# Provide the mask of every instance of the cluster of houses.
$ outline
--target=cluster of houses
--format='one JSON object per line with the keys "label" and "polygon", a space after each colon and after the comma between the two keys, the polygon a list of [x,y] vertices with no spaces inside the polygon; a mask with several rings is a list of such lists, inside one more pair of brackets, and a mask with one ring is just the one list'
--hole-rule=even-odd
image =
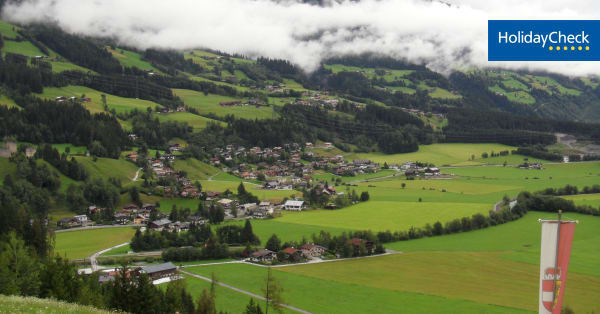
{"label": "cluster of houses", "polygon": [[89,102],[87,103],[91,102],[91,98],[85,97],[78,98],[78,97],[73,96],[69,97],[61,96],[57,96],[55,99],[56,102],[62,102],[69,101],[76,102],[74,101]]}
{"label": "cluster of houses", "polygon": [[183,106],[179,106],[174,109],[165,107],[163,108],[158,109],[157,113],[162,114],[168,114],[178,112],[187,112],[187,109]]}
{"label": "cluster of houses", "polygon": [[[286,261],[287,260],[302,261],[300,260],[309,259],[307,260],[318,258],[324,255],[328,251],[324,247],[314,244],[303,244],[299,249],[291,247],[281,250],[280,257],[284,257]],[[262,249],[252,253],[248,260],[252,262],[259,263],[263,263],[267,264],[273,263],[274,260],[278,260],[277,253],[267,249]]]}
{"label": "cluster of houses", "polygon": [[243,106],[250,105],[256,106],[260,106],[265,105],[264,102],[257,98],[250,98],[246,101],[236,101],[220,102],[219,105],[223,107]]}
{"label": "cluster of houses", "polygon": [[[144,267],[131,268],[126,270],[126,276],[138,276],[144,273],[148,275],[155,285],[170,281],[171,280],[176,280],[182,278],[177,273],[177,267],[169,261],[167,263],[143,266]],[[109,269],[101,270],[98,279],[99,283],[113,282],[121,273],[121,269],[117,268]]]}
{"label": "cluster of houses", "polygon": [[[0,143],[0,157],[5,158],[9,158],[13,154],[17,152],[17,142],[10,140],[6,140],[2,143]],[[27,145],[25,149],[25,155],[29,158],[34,156],[37,150],[36,147],[35,147],[31,145]]]}
{"label": "cluster of houses", "polygon": [[400,166],[400,170],[404,171],[406,176],[424,176],[426,177],[441,176],[440,169],[436,167],[426,167],[420,166],[414,162],[405,162]]}
{"label": "cluster of houses", "polygon": [[[176,158],[175,153],[183,151],[183,146],[177,143],[171,144],[168,149],[170,153],[163,154],[158,158],[150,157],[146,158],[149,165],[156,176],[160,178],[163,177],[171,176],[175,178],[176,182],[182,186],[180,190],[173,189],[169,186],[157,186],[157,189],[162,191],[166,195],[187,198],[200,198],[202,192],[194,185],[193,185],[191,180],[185,176],[183,172],[177,171],[169,166],[169,162],[174,162]],[[141,157],[137,154],[133,153],[126,156],[128,159],[135,162]]]}
{"label": "cluster of houses", "polygon": [[[322,169],[338,175],[347,176],[353,176],[368,173],[374,173],[381,170],[380,165],[369,160],[361,160],[345,161],[342,155],[327,157],[315,155],[312,151],[303,151],[296,142],[283,147],[262,148],[258,147],[248,148],[239,146],[229,145],[223,148],[216,148],[213,152],[213,156],[208,162],[217,167],[222,167],[222,170],[242,178],[253,180],[263,176],[267,181],[263,188],[273,190],[286,190],[305,187],[312,181],[312,176],[314,169]],[[236,159],[245,159],[251,156],[260,162],[256,163],[257,167],[253,168],[246,163],[235,164]],[[315,146],[308,142],[303,145],[309,150]],[[323,143],[323,148],[333,148],[332,143]],[[284,151],[288,153],[289,158],[281,159]],[[303,159],[311,162],[302,162]]]}
{"label": "cluster of houses", "polygon": [[517,168],[522,169],[531,169],[542,170],[543,168],[542,164],[538,162],[531,162],[533,163],[526,162],[522,163],[524,164],[519,164],[517,167]]}
{"label": "cluster of houses", "polygon": [[75,215],[77,216],[63,218],[57,221],[57,226],[63,228],[68,228],[85,227],[90,225],[94,223],[92,221],[88,219],[87,215]]}
{"label": "cluster of houses", "polygon": [[400,107],[401,110],[405,112],[410,113],[414,115],[420,116],[424,116],[428,114],[429,114],[432,116],[437,117],[442,119],[446,117],[443,114],[439,113],[430,113],[432,112],[427,113],[423,111],[418,109],[414,109],[410,108]]}

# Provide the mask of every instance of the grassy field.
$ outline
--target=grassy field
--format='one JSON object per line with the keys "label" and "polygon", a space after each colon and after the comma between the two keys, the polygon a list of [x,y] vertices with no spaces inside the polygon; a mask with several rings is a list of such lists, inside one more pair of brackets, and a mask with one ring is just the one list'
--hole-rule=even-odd
{"label": "grassy field", "polygon": [[[471,165],[494,164],[501,164],[506,160],[509,164],[522,162],[523,157],[518,155],[514,156],[513,155],[491,158],[482,158],[481,154],[485,152],[489,154],[493,151],[497,153],[501,151],[516,149],[513,147],[500,144],[458,144],[453,143],[449,144],[420,145],[418,152],[398,154],[370,153],[354,153],[345,155],[345,159],[349,160],[356,159],[368,159],[382,164],[386,162],[389,164],[399,164],[408,161],[416,161],[432,163],[438,166],[447,165],[464,166]],[[470,159],[474,154],[475,160]]]}
{"label": "grassy field", "polygon": [[0,105],[3,105],[9,108],[15,107],[20,108],[13,100],[4,95],[0,92]]}
{"label": "grassy field", "polygon": [[157,103],[145,100],[130,98],[126,98],[112,95],[97,91],[83,86],[66,86],[68,87],[56,88],[44,88],[44,92],[42,94],[38,94],[39,97],[53,100],[59,96],[69,97],[74,96],[78,98],[84,95],[88,98],[91,98],[91,102],[83,104],[91,113],[104,112],[101,95],[106,94],[107,104],[110,110],[114,109],[118,112],[127,112],[136,109],[145,112],[149,106],[153,109],[161,106]]}
{"label": "grassy field", "polygon": [[194,158],[190,158],[185,160],[177,159],[174,164],[174,168],[177,170],[184,171],[187,173],[187,177],[191,180],[205,180],[216,174],[222,171],[210,165],[200,161]]}
{"label": "grassy field", "polygon": [[3,21],[0,21],[0,33],[5,38],[3,39],[9,38],[13,39],[20,35],[15,31],[19,29],[19,27],[10,24]]}
{"label": "grassy field", "polygon": [[162,114],[155,114],[155,118],[157,116],[160,122],[170,121],[174,121],[182,123],[186,123],[196,131],[203,129],[210,123],[215,123],[225,125],[225,123],[220,121],[215,120],[187,112],[174,112],[176,113]]}
{"label": "grassy field", "polygon": [[92,157],[76,156],[76,160],[82,164],[88,171],[92,177],[98,177],[106,180],[110,177],[115,177],[121,179],[123,185],[131,182],[138,168],[132,163],[122,159],[99,158],[94,162]]}
{"label": "grassy field", "polygon": [[[531,212],[517,221],[477,231],[387,244],[386,247],[402,251],[402,253],[373,258],[275,268],[273,272],[284,288],[284,296],[287,303],[315,313],[332,313],[363,312],[376,307],[380,313],[392,313],[400,305],[405,313],[519,313],[536,311],[538,290],[540,227],[537,218],[549,218],[554,215],[548,213]],[[577,313],[597,312],[600,308],[597,298],[600,293],[600,272],[596,266],[600,263],[600,255],[597,248],[600,244],[600,217],[596,217],[567,213],[567,217],[581,221],[576,228],[567,289],[564,304],[569,306]],[[207,276],[214,272],[220,281],[258,294],[266,273],[266,268],[249,265],[231,264],[188,268],[192,272]],[[242,301],[233,301],[222,310],[232,310]],[[188,280],[188,285],[196,279]]]}
{"label": "grassy field", "polygon": [[5,45],[1,50],[3,54],[11,53],[18,54],[30,57],[41,56],[46,55],[43,53],[29,41],[23,41],[19,42],[7,40],[5,40]]}
{"label": "grassy field", "polygon": [[[525,170],[512,167],[472,167],[444,169],[443,172],[456,174],[452,179],[427,179],[407,180],[403,177],[392,177],[381,179],[372,179],[368,182],[359,183],[352,187],[359,193],[369,191],[371,201],[337,210],[323,210],[296,212],[283,212],[282,217],[269,220],[254,220],[253,224],[255,231],[261,235],[261,239],[274,233],[284,236],[286,240],[300,240],[303,236],[309,239],[312,233],[318,233],[321,229],[336,234],[350,230],[408,230],[411,226],[419,227],[439,221],[444,223],[454,219],[479,213],[487,214],[504,195],[515,196],[522,190],[535,191],[548,187],[561,187],[567,184],[576,184],[580,187],[597,183],[600,172],[600,163],[586,163],[574,164],[565,164],[547,165],[545,170]],[[224,190],[225,185],[233,191],[237,184],[223,185],[218,188],[208,185],[212,181],[203,181],[204,190]],[[345,186],[336,186],[338,191],[347,191]],[[262,199],[261,192],[253,192]]]}
{"label": "grassy field", "polygon": [[52,147],[58,150],[59,154],[60,154],[64,153],[67,147],[71,150],[69,154],[83,154],[87,151],[87,147],[85,146],[76,146],[69,143],[65,143],[63,144],[51,144]]}
{"label": "grassy field", "polygon": [[0,312],[7,313],[41,313],[60,314],[65,313],[69,314],[106,313],[111,313],[111,312],[98,309],[88,306],[86,306],[49,299],[43,299],[31,297],[9,296],[0,295]]}
{"label": "grassy field", "polygon": [[581,195],[577,195],[563,196],[563,198],[571,200],[577,205],[587,205],[595,207],[599,207],[600,205],[600,194],[583,194]]}
{"label": "grassy field", "polygon": [[[16,171],[16,164],[11,162],[10,162],[8,158],[0,158],[0,177],[3,180],[6,175],[10,174],[14,174]],[[0,143],[1,146],[4,143]]]}
{"label": "grassy field", "polygon": [[[371,313],[375,308],[377,313],[397,313],[401,307],[403,313],[449,313],[448,309],[454,309],[456,313],[460,312],[483,313],[518,313],[519,311],[515,309],[483,304],[452,298],[441,297],[378,287],[372,285],[350,284],[344,282],[345,278],[338,278],[331,280],[324,280],[311,275],[303,274],[297,274],[289,270],[296,267],[273,268],[273,275],[280,281],[283,288],[283,298],[286,303],[314,313]],[[237,264],[229,265],[203,266],[185,269],[191,272],[210,277],[211,273],[216,273],[217,280],[260,295],[266,272],[266,268],[249,265]],[[243,301],[233,299],[222,307],[217,303],[219,310],[235,311]],[[195,282],[201,280],[188,278],[188,288]],[[201,289],[190,289],[195,295],[199,294]],[[335,268],[339,263],[326,263]],[[246,297],[244,305],[248,302]]]}
{"label": "grassy field", "polygon": [[287,213],[276,221],[297,224],[319,226],[325,229],[331,227],[355,230],[371,230],[376,231],[395,230],[406,230],[413,226],[423,226],[427,223],[432,223],[438,220],[444,222],[459,217],[470,216],[476,213],[486,214],[491,208],[486,203],[455,203],[433,202],[390,202],[373,200],[338,210],[317,210],[298,213]]}
{"label": "grassy field", "polygon": [[72,231],[56,233],[56,237],[55,252],[70,259],[86,258],[99,251],[125,242],[129,242],[135,233],[135,228],[129,227],[118,227],[114,228],[110,228]]}
{"label": "grassy field", "polygon": [[142,56],[138,53],[132,51],[121,49],[116,50],[109,47],[107,47],[108,51],[116,58],[117,58],[122,65],[126,67],[136,67],[142,70],[147,70],[158,71],[153,65],[146,61],[142,60]]}
{"label": "grassy field", "polygon": [[248,106],[237,106],[225,107],[220,105],[220,102],[241,101],[248,100],[246,99],[236,98],[225,96],[211,94],[205,95],[200,92],[190,90],[178,89],[173,89],[174,93],[182,99],[186,105],[196,109],[201,114],[215,113],[218,116],[226,116],[224,115],[232,114],[239,118],[252,119],[263,119],[272,118],[273,114],[273,108],[264,106],[259,107],[247,105]]}

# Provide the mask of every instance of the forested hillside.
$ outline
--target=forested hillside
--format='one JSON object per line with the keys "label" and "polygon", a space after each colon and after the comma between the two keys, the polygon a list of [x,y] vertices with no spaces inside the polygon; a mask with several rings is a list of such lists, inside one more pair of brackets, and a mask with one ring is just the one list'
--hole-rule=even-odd
{"label": "forested hillside", "polygon": [[[130,47],[120,47],[109,39],[87,38],[71,35],[50,26],[38,25],[23,27],[3,23],[0,32],[2,37],[0,79],[4,98],[17,105],[2,109],[0,135],[30,142],[67,143],[87,146],[95,156],[117,157],[130,141],[124,135],[132,131],[151,147],[160,148],[172,137],[182,137],[205,150],[227,143],[276,146],[290,142],[327,141],[346,151],[398,153],[416,151],[420,145],[440,142],[492,142],[518,146],[555,143],[555,132],[571,134],[581,139],[594,141],[600,138],[600,129],[596,125],[577,121],[596,119],[595,110],[599,85],[596,78],[569,78],[551,74],[538,74],[490,70],[469,70],[444,76],[419,65],[373,55],[347,56],[328,59],[316,72],[306,73],[288,61],[265,58],[254,60],[222,52],[201,50],[179,51],[148,50],[138,51]],[[75,87],[87,88],[88,95],[68,93]]]}

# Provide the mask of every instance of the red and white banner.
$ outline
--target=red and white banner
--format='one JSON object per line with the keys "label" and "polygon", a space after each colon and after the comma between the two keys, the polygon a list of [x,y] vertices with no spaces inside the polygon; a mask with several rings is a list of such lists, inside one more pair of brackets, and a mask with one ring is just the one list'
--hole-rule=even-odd
{"label": "red and white banner", "polygon": [[562,306],[568,267],[571,251],[572,241],[576,221],[560,221],[560,228],[558,220],[541,220],[542,224],[541,254],[540,267],[539,314],[560,314]]}

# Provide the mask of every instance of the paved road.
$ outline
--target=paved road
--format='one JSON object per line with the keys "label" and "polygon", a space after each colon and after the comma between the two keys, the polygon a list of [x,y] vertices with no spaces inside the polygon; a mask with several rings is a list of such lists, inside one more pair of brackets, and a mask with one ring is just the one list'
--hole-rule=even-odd
{"label": "paved road", "polygon": [[144,168],[139,168],[136,172],[135,177],[131,180],[133,181],[137,181],[138,179],[139,172]]}
{"label": "paved road", "polygon": [[90,261],[91,267],[94,272],[98,270],[97,259],[97,257],[104,253],[113,249],[125,246],[129,244],[129,242],[127,242],[103,250],[96,253],[91,256],[90,257]]}
{"label": "paved road", "polygon": [[74,228],[66,229],[55,230],[54,232],[56,233],[73,231],[86,230],[96,229],[111,228],[133,227],[138,227],[147,226],[143,224],[128,224],[126,225],[103,225],[91,226]]}
{"label": "paved road", "polygon": [[[266,301],[266,298],[248,291],[244,290],[216,281],[216,284],[223,287],[233,290],[240,293],[245,294],[254,298],[256,298],[263,301]],[[180,270],[180,272],[190,276],[210,282],[213,282],[210,278],[199,275],[182,270]],[[286,304],[282,304],[282,307],[286,308],[290,310],[305,314],[311,314],[311,312],[306,311]]]}

